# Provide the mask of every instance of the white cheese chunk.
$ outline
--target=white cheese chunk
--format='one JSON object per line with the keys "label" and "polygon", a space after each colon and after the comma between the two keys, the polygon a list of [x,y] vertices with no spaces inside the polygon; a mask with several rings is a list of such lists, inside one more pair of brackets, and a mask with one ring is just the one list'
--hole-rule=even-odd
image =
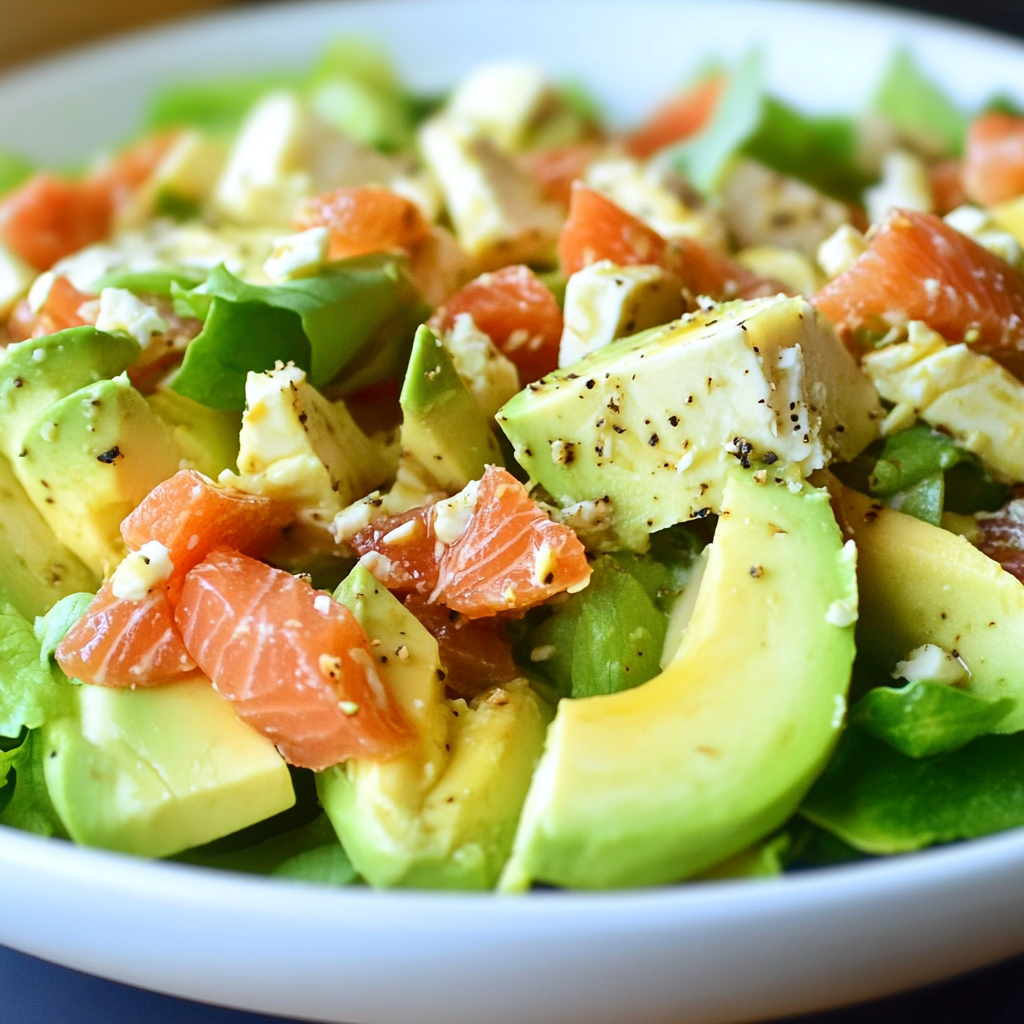
{"label": "white cheese chunk", "polygon": [[501,406],[521,389],[516,365],[499,351],[488,335],[478,329],[469,313],[461,313],[456,316],[453,328],[440,340],[451,355],[457,372],[475,399],[485,421],[490,421]]}
{"label": "white cheese chunk", "polygon": [[425,162],[441,188],[460,246],[485,269],[520,262],[532,262],[550,257],[564,218],[561,210],[541,195],[532,179],[489,141],[449,117],[439,116],[429,121],[420,129],[419,141]]}
{"label": "white cheese chunk", "polygon": [[304,372],[293,365],[280,366],[264,373],[248,373],[246,384],[246,409],[243,415],[237,475],[226,471],[219,479],[222,484],[290,502],[295,508],[315,511],[326,525],[339,510],[387,479],[394,470],[382,456],[382,450],[358,428],[342,403],[331,404],[308,383]]}
{"label": "white cheese chunk", "polygon": [[994,472],[1010,481],[1024,480],[1024,385],[988,356],[973,351],[968,344],[947,345],[944,339],[921,323],[912,321],[908,328],[909,340],[866,354],[861,364],[882,397],[896,405],[886,420],[896,417],[905,424],[919,418],[950,433],[962,446],[978,455]]}
{"label": "white cheese chunk", "polygon": [[566,286],[564,310],[564,324],[559,351],[559,366],[566,366],[614,340],[675,319],[684,312],[680,282],[660,267],[644,265],[620,267],[606,259],[590,265],[571,275]]}
{"label": "white cheese chunk", "polygon": [[952,227],[971,238],[982,246],[1020,270],[1024,270],[1024,250],[1019,240],[1009,231],[1002,228],[990,212],[979,207],[964,205],[948,213],[943,219]]}
{"label": "white cheese chunk", "polygon": [[954,653],[949,652],[934,644],[926,644],[910,652],[905,659],[897,663],[892,674],[893,679],[904,679],[908,682],[926,681],[935,681],[955,685],[965,681],[969,676],[969,672],[964,662]]}
{"label": "white cheese chunk", "polygon": [[821,242],[817,250],[817,262],[828,279],[832,279],[851,267],[862,254],[867,251],[867,243],[862,233],[850,224],[842,224],[827,238]]}
{"label": "white cheese chunk", "polygon": [[697,209],[687,204],[682,197],[682,187],[658,161],[643,162],[617,155],[596,159],[588,165],[584,174],[586,184],[605,195],[623,209],[645,222],[665,238],[691,237],[723,250],[727,243],[725,226],[720,216],[713,210],[706,208]]}
{"label": "white cheese chunk", "polygon": [[131,552],[122,560],[111,577],[112,591],[115,597],[132,601],[140,601],[169,578],[175,566],[169,556],[169,549],[156,540],[145,543],[138,551]]}
{"label": "white cheese chunk", "polygon": [[96,328],[102,331],[127,333],[132,336],[144,347],[148,344],[153,335],[165,333],[169,328],[166,320],[152,307],[142,301],[131,292],[125,289],[109,287],[102,289],[100,294],[98,315],[96,319]]}
{"label": "white cheese chunk", "polygon": [[753,160],[743,159],[737,162],[722,185],[723,213],[727,226],[742,247],[769,245],[794,249],[811,258],[815,257],[819,245],[841,225],[849,221],[849,213],[845,204],[825,196],[806,183],[778,173]]}
{"label": "white cheese chunk", "polygon": [[502,151],[511,153],[521,148],[531,128],[556,98],[543,69],[531,63],[507,61],[483,65],[461,80],[449,99],[448,112],[456,120],[466,123],[474,133],[488,139]]}
{"label": "white cheese chunk", "polygon": [[906,150],[894,149],[883,157],[881,181],[875,186],[866,190],[865,195],[867,210],[871,223],[877,224],[884,220],[890,210],[895,207],[924,212],[933,212],[934,200],[926,163],[920,157]]}
{"label": "white cheese chunk", "polygon": [[277,283],[318,273],[327,261],[330,239],[330,231],[325,227],[313,227],[301,232],[275,239],[273,251],[263,265],[263,269],[269,279]]}
{"label": "white cheese chunk", "polygon": [[756,246],[739,251],[736,257],[738,263],[762,277],[773,279],[787,286],[794,293],[810,298],[822,287],[825,282],[819,269],[809,257],[795,250],[772,246]]}

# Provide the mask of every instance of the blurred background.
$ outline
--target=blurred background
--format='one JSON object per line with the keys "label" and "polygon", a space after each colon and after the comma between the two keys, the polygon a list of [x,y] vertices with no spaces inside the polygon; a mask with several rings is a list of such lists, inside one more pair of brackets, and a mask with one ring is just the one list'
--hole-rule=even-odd
{"label": "blurred background", "polygon": [[[0,66],[6,66],[85,41],[127,29],[214,8],[243,5],[247,0],[0,0]],[[1024,2],[1019,0],[925,0],[906,0],[876,5],[906,8],[963,19],[975,24],[1024,35]],[[804,0],[813,4],[824,0]]]}

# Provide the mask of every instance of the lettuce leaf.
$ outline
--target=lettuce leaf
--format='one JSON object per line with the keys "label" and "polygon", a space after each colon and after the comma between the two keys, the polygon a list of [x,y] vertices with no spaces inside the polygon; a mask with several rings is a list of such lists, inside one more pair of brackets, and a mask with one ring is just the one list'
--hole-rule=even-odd
{"label": "lettuce leaf", "polygon": [[912,139],[941,154],[956,156],[962,154],[969,118],[952,101],[919,67],[907,49],[901,49],[895,53],[875,96],[873,107],[898,129]]}
{"label": "lettuce leaf", "polygon": [[46,785],[43,766],[46,746],[39,730],[28,733],[24,741],[19,747],[0,755],[0,823],[41,835],[67,837],[66,832],[51,802]]}
{"label": "lettuce leaf", "polygon": [[849,721],[907,756],[915,758],[930,756],[958,749],[977,737],[990,733],[1017,704],[1012,698],[991,701],[943,682],[917,681],[902,687],[879,687],[869,690],[850,710]]}
{"label": "lettuce leaf", "polygon": [[237,278],[222,265],[215,268],[200,289],[201,297],[213,296],[202,333],[189,345],[182,368],[172,385],[176,391],[207,406],[226,410],[244,408],[245,373],[269,370],[277,360],[291,361],[309,373],[312,384],[321,389],[345,371],[346,391],[400,373],[408,357],[414,331],[427,312],[399,257],[386,254],[372,254],[337,262],[318,275],[271,286],[251,285]]}
{"label": "lettuce leaf", "polygon": [[[22,731],[36,729],[47,721],[72,711],[72,692],[62,674],[50,664],[49,653],[44,657],[41,652],[41,645],[32,624],[8,607],[0,612],[0,736],[13,738],[21,735]],[[44,624],[42,628],[48,648],[55,630]]]}
{"label": "lettuce leaf", "polygon": [[0,150],[0,196],[18,187],[33,173],[33,165],[27,160],[16,154]]}
{"label": "lettuce leaf", "polygon": [[870,178],[858,164],[859,132],[855,120],[839,116],[811,117],[769,95],[765,89],[762,56],[755,51],[741,61],[728,78],[724,93],[708,125],[694,137],[667,151],[666,159],[701,192],[709,196],[716,192],[728,167],[737,156],[747,156],[780,173],[803,180],[823,192],[850,201],[858,199]]}
{"label": "lettuce leaf", "polygon": [[617,692],[642,684],[657,674],[666,631],[666,617],[654,604],[644,584],[609,555],[595,560],[591,581],[586,589],[568,598],[537,630],[532,639],[534,656],[539,649],[547,655],[531,665],[558,694],[575,698]]}
{"label": "lettuce leaf", "polygon": [[1024,734],[983,736],[954,751],[927,757],[911,758],[857,726],[846,729],[833,758],[804,801],[800,811],[806,818],[856,849],[869,854],[892,854],[912,851],[932,844],[974,838],[1024,824]]}
{"label": "lettuce leaf", "polygon": [[274,89],[295,87],[303,84],[305,79],[301,75],[273,73],[248,77],[213,78],[204,82],[176,83],[166,86],[153,97],[146,113],[144,123],[147,130],[153,131],[188,125],[213,134],[229,134],[239,126],[251,106],[264,94]]}

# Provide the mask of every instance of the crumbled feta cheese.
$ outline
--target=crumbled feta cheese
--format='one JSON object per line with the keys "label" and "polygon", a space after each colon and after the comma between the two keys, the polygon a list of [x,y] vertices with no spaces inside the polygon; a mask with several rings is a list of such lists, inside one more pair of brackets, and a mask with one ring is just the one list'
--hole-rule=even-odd
{"label": "crumbled feta cheese", "polygon": [[463,535],[468,527],[476,507],[479,485],[479,481],[470,481],[462,491],[450,498],[437,502],[435,506],[434,532],[439,542],[445,545],[451,545]]}
{"label": "crumbled feta cheese", "polygon": [[743,248],[766,245],[795,249],[813,259],[820,244],[842,224],[848,222],[849,212],[844,204],[825,196],[805,183],[778,173],[754,161],[743,159],[738,161],[722,186],[723,212],[727,226]]}
{"label": "crumbled feta cheese", "polygon": [[125,289],[108,287],[101,290],[96,326],[101,331],[126,333],[132,336],[144,347],[154,335],[164,333],[169,329],[167,321],[152,307],[142,301],[131,292]]}
{"label": "crumbled feta cheese", "polygon": [[647,265],[620,267],[606,259],[592,264],[571,275],[566,286],[564,309],[564,325],[559,348],[559,366],[571,365],[588,353],[602,347],[614,340],[675,319],[684,312],[680,283],[660,267]]}
{"label": "crumbled feta cheese", "polygon": [[473,131],[491,141],[504,152],[513,152],[521,148],[531,127],[555,97],[544,70],[530,63],[509,61],[486,64],[463,79],[453,92],[448,103],[448,112],[453,118],[470,126]]}
{"label": "crumbled feta cheese", "polygon": [[886,154],[883,160],[881,180],[877,186],[867,189],[865,195],[869,219],[874,224],[880,223],[893,207],[931,213],[934,208],[934,200],[926,163],[918,156],[903,149],[896,149]]}
{"label": "crumbled feta cheese", "polygon": [[451,356],[457,371],[476,401],[484,421],[490,421],[501,406],[520,390],[520,381],[516,365],[499,351],[488,335],[477,328],[469,312],[457,314],[452,330],[443,335],[442,343]]}
{"label": "crumbled feta cheese", "polygon": [[57,275],[52,271],[47,271],[38,276],[31,286],[27,294],[27,300],[30,310],[36,314],[41,312],[48,299]]}
{"label": "crumbled feta cheese", "polygon": [[943,219],[957,231],[971,238],[980,245],[1020,270],[1024,270],[1024,248],[1013,234],[999,226],[989,211],[974,206],[964,205],[952,211]]}
{"label": "crumbled feta cheese", "polygon": [[956,685],[966,680],[970,674],[967,667],[955,652],[948,652],[934,644],[925,644],[911,651],[904,660],[898,662],[892,674],[893,679],[904,679],[910,682],[926,680]]}
{"label": "crumbled feta cheese", "polygon": [[145,543],[138,551],[129,553],[120,563],[111,578],[113,596],[126,600],[140,601],[169,578],[174,568],[168,548],[156,540]]}
{"label": "crumbled feta cheese", "polygon": [[317,226],[295,234],[275,239],[273,251],[263,265],[263,270],[272,281],[279,282],[312,275],[320,271],[327,260],[330,240],[330,233],[327,227]]}
{"label": "crumbled feta cheese", "polygon": [[866,354],[861,364],[882,397],[895,404],[882,426],[888,433],[919,418],[950,433],[963,446],[979,456],[1000,475],[1009,480],[1024,479],[1024,384],[989,357],[976,352],[968,344],[948,345],[943,338],[921,322],[908,324],[908,340]]}
{"label": "crumbled feta cheese", "polygon": [[857,621],[858,615],[856,604],[849,601],[840,599],[832,602],[826,611],[825,620],[830,624],[842,628],[852,625]]}

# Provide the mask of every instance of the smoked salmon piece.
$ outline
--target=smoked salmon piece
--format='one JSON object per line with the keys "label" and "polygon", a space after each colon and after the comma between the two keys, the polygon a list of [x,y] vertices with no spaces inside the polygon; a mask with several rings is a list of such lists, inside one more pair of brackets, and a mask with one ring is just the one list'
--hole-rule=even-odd
{"label": "smoked salmon piece", "polygon": [[73,625],[56,649],[55,656],[58,664],[67,677],[98,685],[122,687],[150,686],[182,678],[193,673],[197,667],[185,647],[174,620],[173,611],[164,590],[155,590],[140,601],[128,601],[114,596],[111,583],[107,581],[96,595],[85,614]]}
{"label": "smoked salmon piece", "polygon": [[[445,543],[437,538],[437,505],[416,511],[417,519],[429,529],[434,542],[418,542],[403,555],[394,524],[396,517],[362,531],[351,541],[371,573],[389,589],[427,594],[428,603],[440,604],[471,619],[527,609],[563,591],[582,589],[589,580],[591,570],[581,542],[570,528],[552,521],[529,496],[525,487],[505,470],[490,465],[476,487],[475,501],[460,534]],[[430,592],[420,581],[435,581]]]}
{"label": "smoked salmon piece", "polygon": [[642,221],[627,212],[595,190],[578,182],[573,188],[570,212],[557,245],[564,273],[571,274],[594,262],[607,259],[618,265],[658,265],[677,276],[686,290],[694,297],[705,295],[716,301],[725,301],[738,298],[747,299],[792,292],[784,284],[753,272],[695,239],[683,238],[670,242]]}
{"label": "smoked salmon piece", "polygon": [[628,152],[639,159],[646,159],[669,146],[687,139],[699,132],[708,123],[716,108],[725,84],[722,76],[713,76],[703,80],[681,95],[671,98],[658,108],[647,122],[625,137],[625,145]]}
{"label": "smoked salmon piece", "polygon": [[341,259],[375,252],[407,250],[424,240],[430,232],[430,225],[418,207],[410,200],[387,189],[378,187],[349,187],[306,199],[301,202],[292,220],[293,226],[299,231],[319,226],[328,227],[330,234],[330,259]]}
{"label": "smoked salmon piece", "polygon": [[563,315],[553,294],[529,267],[513,265],[480,276],[465,286],[436,311],[429,324],[438,334],[451,330],[458,315],[468,313],[478,329],[489,336],[499,350],[517,366],[522,384],[535,381],[557,368],[559,347],[563,326]]}
{"label": "smoked salmon piece", "polygon": [[1024,119],[1000,112],[990,112],[975,119],[969,127],[963,175],[964,187],[969,198],[983,207],[1004,202],[1024,193]]}
{"label": "smoked salmon piece", "polygon": [[438,576],[437,540],[433,527],[435,512],[433,505],[419,507],[404,513],[376,520],[352,537],[350,544],[360,556],[371,556],[366,563],[371,573],[390,590],[402,593],[413,592],[428,595],[436,588]]}
{"label": "smoked salmon piece", "polygon": [[175,616],[187,649],[221,695],[231,701],[238,717],[272,740],[289,763],[319,771],[352,757],[385,758],[401,751],[414,736],[378,674],[366,635],[350,611],[300,578],[228,549],[218,548],[188,574]]}
{"label": "smoked salmon piece", "polygon": [[227,546],[253,554],[261,554],[279,537],[282,529],[294,515],[285,504],[263,496],[218,486],[196,470],[182,470],[155,487],[121,524],[122,537],[130,550],[139,550],[145,543],[156,540],[167,548],[174,570],[168,582],[168,591],[173,605],[186,574],[203,560],[215,546]]}
{"label": "smoked salmon piece", "polygon": [[970,341],[975,350],[993,357],[1019,376],[1024,369],[1024,276],[1006,262],[931,214],[894,208],[876,230],[867,249],[853,265],[822,288],[811,302],[846,335],[862,330],[884,333],[890,327],[912,320],[922,320],[950,342]]}

